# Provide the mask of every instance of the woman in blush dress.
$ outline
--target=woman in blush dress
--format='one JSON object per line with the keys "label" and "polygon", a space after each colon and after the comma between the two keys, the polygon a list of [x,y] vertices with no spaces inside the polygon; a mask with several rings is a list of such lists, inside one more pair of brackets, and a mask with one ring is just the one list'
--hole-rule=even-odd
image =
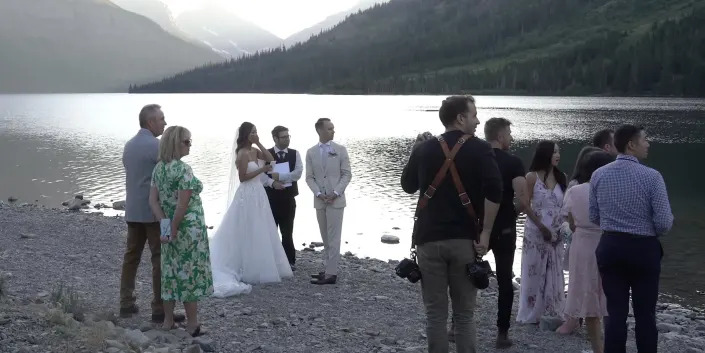
{"label": "woman in blush dress", "polygon": [[583,164],[579,184],[568,190],[565,197],[562,212],[567,219],[573,232],[573,240],[570,250],[570,280],[564,315],[569,318],[557,331],[562,334],[569,334],[579,327],[578,318],[584,318],[594,353],[603,353],[600,323],[601,318],[607,315],[605,295],[603,291],[595,254],[602,232],[599,226],[589,221],[589,194],[590,186],[589,181],[594,171],[603,166],[614,161],[613,157],[607,153],[602,151],[588,153]]}

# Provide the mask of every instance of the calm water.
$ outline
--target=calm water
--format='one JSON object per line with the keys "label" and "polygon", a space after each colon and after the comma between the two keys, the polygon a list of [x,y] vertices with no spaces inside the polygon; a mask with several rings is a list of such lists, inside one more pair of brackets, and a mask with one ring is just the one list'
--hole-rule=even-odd
{"label": "calm water", "polygon": [[[347,146],[351,157],[353,180],[347,191],[349,204],[345,215],[342,251],[383,259],[399,259],[408,254],[409,238],[416,196],[404,194],[399,185],[399,178],[416,133],[428,130],[437,133],[442,131],[436,110],[443,97],[425,96],[388,97],[383,96],[234,95],[152,95],[97,94],[93,95],[0,95],[0,198],[15,196],[22,202],[35,202],[55,207],[79,192],[96,204],[124,199],[124,175],[121,159],[123,145],[138,129],[137,113],[144,104],[157,103],[162,105],[169,125],[184,125],[192,131],[194,144],[186,160],[204,184],[203,197],[207,223],[217,227],[225,208],[231,146],[236,128],[243,120],[255,123],[266,146],[272,145],[268,132],[280,123],[290,128],[292,147],[303,152],[318,141],[312,124],[320,117],[330,117],[336,125],[336,140]],[[558,140],[562,151],[561,168],[569,174],[578,151],[597,129],[635,122],[645,126],[653,142],[648,163],[662,172],[666,181],[676,220],[673,232],[663,239],[666,254],[662,274],[663,291],[685,298],[692,303],[705,304],[705,282],[703,222],[705,191],[701,179],[705,172],[705,100],[642,98],[584,98],[479,96],[477,101],[480,121],[500,115],[513,121],[514,151],[528,163],[535,141],[546,138]],[[320,239],[312,203],[312,194],[304,184],[300,188],[294,237],[297,245]],[[378,239],[385,234],[399,235],[400,245],[384,245]],[[520,253],[518,249],[515,265],[516,274],[520,274]]]}

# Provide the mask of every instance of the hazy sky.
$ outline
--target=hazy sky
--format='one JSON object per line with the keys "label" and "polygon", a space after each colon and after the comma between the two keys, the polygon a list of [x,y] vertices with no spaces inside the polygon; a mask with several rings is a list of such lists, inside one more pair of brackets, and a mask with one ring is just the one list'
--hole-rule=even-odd
{"label": "hazy sky", "polygon": [[319,22],[329,15],[346,10],[356,4],[358,0],[237,0],[162,0],[168,5],[175,16],[181,12],[190,9],[199,8],[206,1],[220,1],[231,9],[237,15],[258,25],[276,35],[283,38]]}

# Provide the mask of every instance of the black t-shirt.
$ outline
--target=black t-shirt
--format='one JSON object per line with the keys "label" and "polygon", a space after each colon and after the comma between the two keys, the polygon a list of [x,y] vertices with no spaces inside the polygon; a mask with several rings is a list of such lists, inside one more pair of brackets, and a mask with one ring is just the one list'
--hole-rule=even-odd
{"label": "black t-shirt", "polygon": [[[438,186],[434,196],[429,200],[428,205],[416,223],[416,244],[420,245],[428,242],[451,239],[475,239],[475,232],[479,233],[461,201],[449,172]],[[488,143],[473,136],[464,143],[456,155],[455,162],[462,183],[471,201],[477,216],[482,223],[484,212],[484,199],[494,202],[501,202],[502,188],[502,180],[492,148]],[[445,161],[445,156],[438,140],[432,139],[423,143],[411,153],[409,160],[402,173],[401,184],[405,192],[412,194],[420,190],[420,197],[426,191]],[[463,133],[459,131],[450,131],[442,135],[451,151]]]}
{"label": "black t-shirt", "polygon": [[495,220],[495,229],[497,225],[508,226],[516,222],[517,213],[513,203],[514,195],[514,191],[512,183],[513,179],[525,176],[525,170],[521,159],[501,149],[493,148],[495,156],[501,174],[503,185],[503,192],[499,210]]}

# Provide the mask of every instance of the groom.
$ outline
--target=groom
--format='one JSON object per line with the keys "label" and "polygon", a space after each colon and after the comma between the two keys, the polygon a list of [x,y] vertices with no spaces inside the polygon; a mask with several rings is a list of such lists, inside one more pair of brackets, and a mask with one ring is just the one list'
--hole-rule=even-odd
{"label": "groom", "polygon": [[276,163],[288,163],[288,168],[289,172],[273,172],[268,175],[273,179],[272,186],[265,189],[268,195],[269,201],[276,225],[279,227],[282,237],[282,244],[293,272],[295,269],[296,252],[293,240],[293,230],[296,207],[296,203],[295,198],[298,194],[298,190],[297,181],[302,177],[303,167],[300,155],[296,150],[288,148],[290,143],[290,138],[289,131],[286,127],[280,126],[276,126],[272,131],[272,136],[276,146],[268,150],[275,159]]}
{"label": "groom", "polygon": [[323,254],[325,271],[312,275],[311,284],[335,284],[337,280],[337,270],[340,257],[340,248],[344,208],[346,204],[344,192],[352,177],[347,150],[342,146],[333,142],[334,132],[334,126],[330,119],[322,118],[315,123],[315,128],[319,136],[319,143],[308,150],[306,156],[306,181],[315,196],[314,203],[324,248]]}

